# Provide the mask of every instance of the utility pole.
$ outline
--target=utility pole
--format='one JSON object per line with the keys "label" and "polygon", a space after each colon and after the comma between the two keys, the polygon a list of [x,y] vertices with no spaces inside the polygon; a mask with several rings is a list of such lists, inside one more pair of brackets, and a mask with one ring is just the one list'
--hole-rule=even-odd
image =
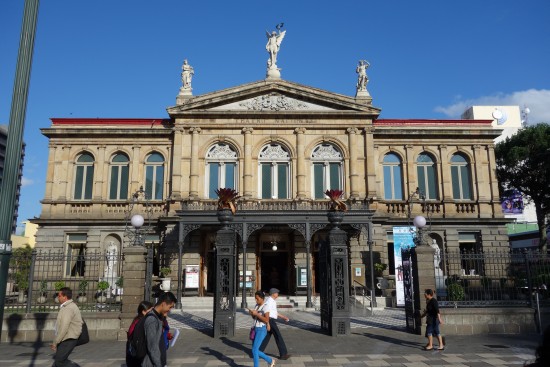
{"label": "utility pole", "polygon": [[3,181],[0,190],[0,235],[0,336],[1,334],[9,263],[12,252],[11,238],[13,218],[21,158],[24,126],[33,53],[39,4],[39,0],[25,0],[24,10],[14,84],[8,131]]}

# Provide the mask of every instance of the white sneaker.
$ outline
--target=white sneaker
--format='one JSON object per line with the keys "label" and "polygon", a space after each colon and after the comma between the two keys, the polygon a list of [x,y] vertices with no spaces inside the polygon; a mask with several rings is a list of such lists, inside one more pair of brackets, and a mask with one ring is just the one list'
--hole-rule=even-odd
{"label": "white sneaker", "polygon": [[274,367],[276,364],[276,360],[273,358],[271,363],[269,367]]}

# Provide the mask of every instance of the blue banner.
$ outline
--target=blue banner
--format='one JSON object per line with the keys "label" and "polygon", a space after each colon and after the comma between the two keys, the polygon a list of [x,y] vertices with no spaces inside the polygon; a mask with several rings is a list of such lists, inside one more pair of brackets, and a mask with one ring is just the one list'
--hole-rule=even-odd
{"label": "blue banner", "polygon": [[416,233],[416,229],[413,225],[409,227],[393,227],[394,256],[395,272],[395,278],[396,296],[397,306],[404,306],[405,304],[404,287],[403,278],[402,257],[401,250],[414,247],[414,238]]}

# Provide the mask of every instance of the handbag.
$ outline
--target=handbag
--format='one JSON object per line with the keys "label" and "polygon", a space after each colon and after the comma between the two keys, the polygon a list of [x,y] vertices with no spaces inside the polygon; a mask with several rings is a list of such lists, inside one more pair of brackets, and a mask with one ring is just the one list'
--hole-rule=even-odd
{"label": "handbag", "polygon": [[250,328],[249,339],[253,341],[255,338],[255,326],[252,326],[251,330]]}
{"label": "handbag", "polygon": [[76,345],[78,346],[81,345],[88,343],[90,341],[89,336],[88,328],[86,323],[83,319],[82,330],[80,336],[78,337]]}

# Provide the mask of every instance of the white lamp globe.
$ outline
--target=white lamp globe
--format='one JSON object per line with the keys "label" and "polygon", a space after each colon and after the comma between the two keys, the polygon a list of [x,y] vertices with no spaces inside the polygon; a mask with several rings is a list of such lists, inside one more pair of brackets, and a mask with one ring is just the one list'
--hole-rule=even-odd
{"label": "white lamp globe", "polygon": [[144,222],[144,217],[138,214],[132,216],[131,221],[132,226],[135,228],[140,228],[143,226]]}
{"label": "white lamp globe", "polygon": [[420,215],[418,216],[416,216],[413,221],[414,226],[418,228],[423,228],[426,224],[426,218]]}
{"label": "white lamp globe", "polygon": [[272,248],[273,251],[277,251],[278,248],[277,245],[273,245]]}

